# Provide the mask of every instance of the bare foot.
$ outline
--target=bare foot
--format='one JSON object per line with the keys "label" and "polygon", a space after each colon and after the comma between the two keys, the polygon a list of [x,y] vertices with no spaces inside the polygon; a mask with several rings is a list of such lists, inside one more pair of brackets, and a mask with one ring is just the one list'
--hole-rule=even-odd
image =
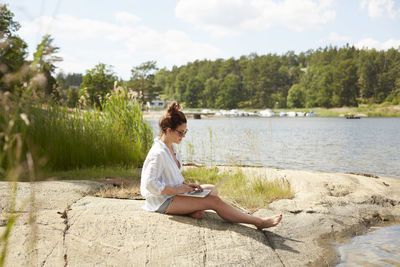
{"label": "bare foot", "polygon": [[279,223],[282,219],[282,214],[278,215],[276,215],[268,218],[262,219],[262,222],[258,225],[256,225],[257,229],[261,230],[262,229],[266,228],[273,227],[279,224]]}
{"label": "bare foot", "polygon": [[205,214],[204,210],[198,210],[200,211],[196,211],[189,214],[187,214],[193,218],[200,219],[204,217],[205,215]]}

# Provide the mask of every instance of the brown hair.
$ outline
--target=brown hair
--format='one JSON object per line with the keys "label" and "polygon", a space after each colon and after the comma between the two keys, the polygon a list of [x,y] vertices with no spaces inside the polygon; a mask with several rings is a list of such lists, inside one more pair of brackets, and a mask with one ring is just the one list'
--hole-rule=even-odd
{"label": "brown hair", "polygon": [[188,123],[184,114],[181,110],[181,108],[178,102],[174,101],[169,105],[167,110],[166,112],[160,120],[159,122],[159,126],[162,134],[166,132],[169,127],[173,130],[174,130],[179,126],[184,123]]}

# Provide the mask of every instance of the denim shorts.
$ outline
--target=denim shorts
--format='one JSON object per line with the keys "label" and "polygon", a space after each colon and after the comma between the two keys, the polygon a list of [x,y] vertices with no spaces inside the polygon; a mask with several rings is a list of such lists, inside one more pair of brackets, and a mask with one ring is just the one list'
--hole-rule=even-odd
{"label": "denim shorts", "polygon": [[169,198],[155,211],[159,213],[165,214],[166,211],[169,205],[174,198],[176,196],[174,196]]}

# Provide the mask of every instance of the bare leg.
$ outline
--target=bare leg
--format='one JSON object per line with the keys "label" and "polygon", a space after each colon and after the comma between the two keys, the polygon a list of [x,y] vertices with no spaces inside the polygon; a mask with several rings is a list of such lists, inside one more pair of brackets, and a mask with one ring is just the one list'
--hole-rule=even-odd
{"label": "bare leg", "polygon": [[[201,187],[203,189],[209,190],[213,190],[215,186],[211,184],[202,184]],[[218,191],[216,188],[215,190],[211,192],[211,194],[216,195],[218,195]]]}
{"label": "bare leg", "polygon": [[202,219],[205,215],[205,211],[203,210],[199,210],[188,214],[190,217],[198,219]]}
{"label": "bare leg", "polygon": [[225,220],[230,222],[241,223],[246,223],[255,225],[258,229],[262,229],[270,227],[275,226],[281,221],[283,215],[279,215],[268,218],[265,219],[246,214],[235,208],[226,203],[217,196],[215,195],[210,195],[204,198],[187,197],[181,196],[175,196],[175,197],[168,207],[166,213],[169,214],[175,214],[179,215],[190,214],[196,211],[202,211],[208,209],[216,211],[219,216]]}
{"label": "bare leg", "polygon": [[[194,218],[200,219],[204,217],[205,215],[205,214],[204,210],[200,210],[187,214],[190,216]],[[202,187],[200,188],[208,190],[213,190],[214,186],[215,185],[209,184],[204,184],[200,186]],[[211,192],[211,194],[216,195],[218,194],[218,190],[215,190]]]}

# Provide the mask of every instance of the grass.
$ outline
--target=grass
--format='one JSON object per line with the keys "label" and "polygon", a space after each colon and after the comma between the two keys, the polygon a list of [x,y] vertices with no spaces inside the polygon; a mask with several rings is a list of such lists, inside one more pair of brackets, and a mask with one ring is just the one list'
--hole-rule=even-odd
{"label": "grass", "polygon": [[[270,180],[263,176],[248,176],[239,168],[234,168],[232,172],[224,171],[216,167],[186,167],[182,172],[186,182],[202,184],[216,184],[228,175],[233,174],[219,189],[219,195],[227,201],[236,206],[243,209],[248,212],[253,212],[258,209],[267,207],[270,202],[280,199],[294,198],[294,195],[290,188],[290,184],[285,179],[276,179]],[[75,180],[93,180],[113,185],[95,194],[95,196],[108,198],[131,199],[144,199],[140,194],[140,173],[135,169],[116,168],[95,168],[79,169],[67,171],[52,171],[42,172],[37,179],[44,180],[63,180],[68,179]]]}
{"label": "grass", "polygon": [[[124,88],[114,88],[113,93],[108,96],[101,108],[97,108],[91,111],[81,110],[72,110],[54,105],[48,106],[39,106],[28,103],[15,112],[25,114],[26,122],[19,116],[14,116],[18,119],[8,118],[5,111],[0,114],[0,122],[6,122],[13,121],[12,126],[7,129],[9,135],[16,133],[23,142],[21,154],[23,158],[27,151],[32,151],[33,158],[36,166],[50,170],[73,170],[79,168],[85,169],[95,167],[120,167],[131,168],[141,166],[151,146],[153,138],[151,127],[143,118],[139,105],[127,97],[128,94]],[[7,168],[7,157],[2,156],[0,160],[0,167]],[[0,146],[3,147],[6,142],[6,138],[0,138]]]}
{"label": "grass", "polygon": [[[4,229],[0,235],[0,266],[4,266],[8,248],[8,243],[13,226],[24,209],[16,210],[15,205],[17,181],[34,181],[47,178],[58,179],[102,179],[107,183],[119,183],[121,189],[127,188],[127,193],[122,190],[117,194],[120,198],[137,194],[138,174],[131,169],[141,166],[152,143],[152,133],[151,128],[144,120],[139,105],[127,97],[128,93],[122,88],[114,88],[113,93],[108,96],[101,108],[95,109],[91,112],[83,110],[72,110],[54,105],[41,106],[32,102],[28,89],[21,95],[0,91],[0,180],[6,180],[12,182],[13,188],[10,199],[10,206],[6,213],[7,222]],[[32,186],[29,202],[29,223],[30,229],[28,247],[28,257],[35,257],[34,249],[37,238],[37,231],[34,190]],[[129,178],[133,183],[129,184],[120,176]],[[110,180],[106,177],[117,177]],[[108,196],[106,191],[103,196]]]}
{"label": "grass", "polygon": [[[269,180],[263,176],[249,177],[239,168],[234,170],[234,175],[227,180],[219,189],[219,195],[231,203],[248,211],[252,212],[260,208],[266,207],[270,202],[280,199],[294,198],[293,192],[291,192],[290,185],[286,180],[281,179]],[[183,170],[183,175],[188,182],[192,182],[200,184],[217,184],[220,180],[229,175],[227,171],[221,171],[216,167],[212,168],[204,167],[194,167]]]}
{"label": "grass", "polygon": [[132,168],[110,167],[104,167],[106,168],[98,167],[90,167],[92,168],[77,169],[65,171],[60,171],[42,170],[38,175],[36,180],[67,180],[65,179],[72,180],[90,180],[101,179],[111,177],[121,177],[128,180],[140,180],[140,175],[137,170]]}

